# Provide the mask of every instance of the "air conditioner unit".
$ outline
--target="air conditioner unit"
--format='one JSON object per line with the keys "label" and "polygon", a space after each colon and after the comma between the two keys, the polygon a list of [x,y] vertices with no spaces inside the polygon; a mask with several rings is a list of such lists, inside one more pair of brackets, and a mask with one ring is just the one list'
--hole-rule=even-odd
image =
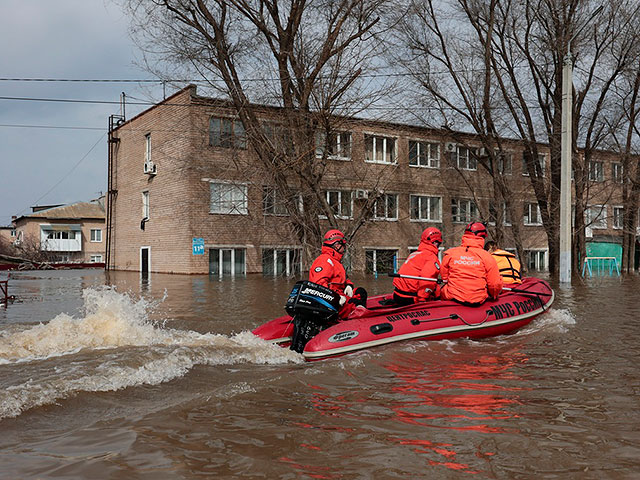
{"label": "air conditioner unit", "polygon": [[445,145],[445,151],[450,153],[456,151],[457,147],[456,143],[451,142],[447,142]]}
{"label": "air conditioner unit", "polygon": [[146,174],[153,175],[157,174],[157,166],[152,162],[145,162],[144,167],[144,173]]}
{"label": "air conditioner unit", "polygon": [[367,199],[368,197],[368,193],[370,193],[366,190],[361,189],[357,189],[355,192],[355,198],[358,199]]}
{"label": "air conditioner unit", "polygon": [[487,155],[487,150],[483,147],[481,147],[477,149],[477,156],[480,157],[486,157]]}

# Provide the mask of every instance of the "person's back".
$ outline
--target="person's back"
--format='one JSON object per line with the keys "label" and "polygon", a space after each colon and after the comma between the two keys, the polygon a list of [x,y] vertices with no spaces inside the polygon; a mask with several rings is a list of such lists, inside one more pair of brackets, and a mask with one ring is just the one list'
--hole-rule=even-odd
{"label": "person's back", "polygon": [[452,248],[446,251],[441,265],[441,278],[447,283],[442,287],[441,298],[448,300],[455,300],[466,303],[477,304],[484,302],[488,297],[497,298],[502,289],[503,283],[502,278],[499,273],[496,261],[484,248],[484,240],[487,234],[486,228],[482,223],[476,222],[468,224],[462,238],[461,246]]}
{"label": "person's back", "polygon": [[521,271],[521,264],[513,253],[503,250],[498,247],[497,243],[493,241],[488,241],[484,248],[494,257],[498,266],[499,272],[502,277],[504,284],[522,284]]}
{"label": "person's back", "polygon": [[438,257],[438,248],[442,241],[442,234],[436,227],[428,227],[422,234],[418,251],[412,253],[398,271],[400,277],[396,277],[393,282],[394,290],[394,301],[398,304],[409,304],[428,300],[438,297],[437,282],[410,278],[406,276],[438,279],[440,267]]}

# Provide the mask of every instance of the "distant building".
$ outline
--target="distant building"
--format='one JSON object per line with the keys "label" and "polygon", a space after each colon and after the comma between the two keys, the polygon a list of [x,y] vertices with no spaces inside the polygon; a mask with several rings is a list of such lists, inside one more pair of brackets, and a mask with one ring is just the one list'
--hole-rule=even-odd
{"label": "distant building", "polygon": [[[131,119],[114,123],[111,128],[107,212],[107,268],[132,271],[230,275],[253,273],[272,275],[301,273],[302,248],[285,227],[287,214],[274,186],[255,169],[256,157],[247,141],[244,128],[230,104],[197,95],[195,86],[189,86]],[[516,140],[504,140],[508,153],[501,160],[501,175],[508,177],[517,206],[517,218],[506,218],[499,213],[505,207],[493,204],[492,181],[476,160],[482,154],[477,136],[456,133],[465,137],[464,143],[454,141],[450,131],[352,118],[344,120],[340,131],[333,134],[323,185],[327,200],[342,223],[352,222],[359,204],[371,193],[375,179],[385,178],[384,194],[376,205],[373,220],[362,227],[349,247],[347,260],[352,271],[385,272],[417,248],[422,229],[434,225],[443,231],[445,248],[458,245],[466,223],[479,220],[479,207],[492,218],[501,218],[506,226],[519,222],[526,257],[521,261],[531,271],[548,269],[548,246],[540,212],[523,160],[523,145]],[[593,230],[619,238],[620,208],[603,204],[588,208]],[[260,119],[270,125],[277,124],[281,109],[263,106]],[[550,176],[549,146],[540,144],[539,161],[545,176]],[[596,182],[600,171],[617,171],[610,157],[593,166]],[[502,247],[512,250],[514,245],[509,243],[509,228],[504,228],[507,235]],[[616,197],[603,192],[603,199]],[[603,207],[607,221],[602,221]]]}
{"label": "distant building", "polygon": [[11,240],[14,246],[35,248],[48,253],[51,260],[56,262],[103,263],[105,256],[105,243],[104,232],[105,222],[104,197],[90,202],[80,202],[67,205],[39,206],[32,207],[32,213],[14,219]]}

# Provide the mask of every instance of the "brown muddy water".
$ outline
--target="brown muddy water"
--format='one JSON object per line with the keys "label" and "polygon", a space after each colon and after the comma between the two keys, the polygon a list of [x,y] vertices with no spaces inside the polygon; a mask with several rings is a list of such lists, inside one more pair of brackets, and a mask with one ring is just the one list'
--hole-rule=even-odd
{"label": "brown muddy water", "polygon": [[[137,274],[88,270],[13,273],[8,287],[18,300],[0,309],[0,479],[193,479],[197,478],[334,479],[488,478],[493,479],[640,479],[640,277],[596,278],[557,290],[552,309],[515,334],[478,341],[467,340],[394,344],[325,361],[305,363],[299,355],[255,338],[249,330],[283,312],[283,306],[294,280],[251,277],[221,280],[204,276],[153,275],[143,283]],[[373,294],[390,290],[389,278],[356,277]]]}

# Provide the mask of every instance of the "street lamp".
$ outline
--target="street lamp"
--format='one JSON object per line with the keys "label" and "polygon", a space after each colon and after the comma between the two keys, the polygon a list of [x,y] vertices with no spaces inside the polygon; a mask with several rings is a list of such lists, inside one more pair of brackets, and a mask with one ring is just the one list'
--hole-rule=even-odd
{"label": "street lamp", "polygon": [[571,283],[572,254],[571,221],[571,182],[573,137],[572,136],[572,111],[573,97],[572,64],[571,43],[592,19],[605,8],[601,5],[592,13],[590,17],[574,35],[569,39],[563,67],[562,104],[561,156],[560,209],[560,255],[559,262],[560,272],[559,279],[560,283]]}

